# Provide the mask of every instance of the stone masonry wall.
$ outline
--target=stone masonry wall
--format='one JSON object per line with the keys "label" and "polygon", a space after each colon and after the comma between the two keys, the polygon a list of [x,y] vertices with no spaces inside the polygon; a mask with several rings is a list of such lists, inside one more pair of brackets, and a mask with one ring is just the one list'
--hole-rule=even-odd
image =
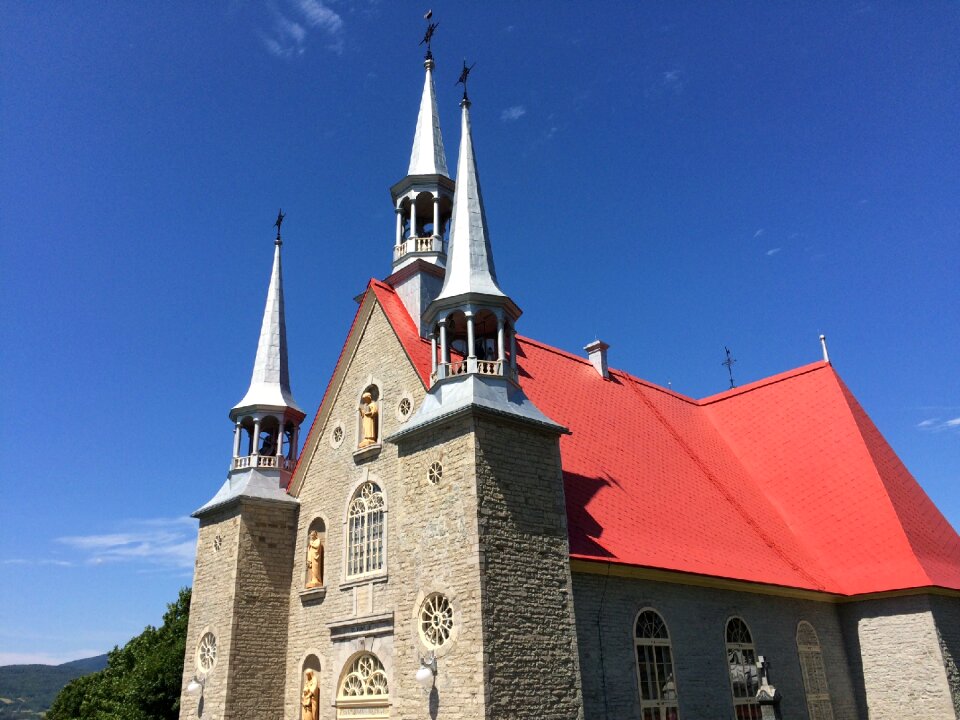
{"label": "stone masonry wall", "polygon": [[[954,701],[951,695],[942,647],[929,596],[919,595],[851,603],[841,606],[840,611],[854,674],[862,675],[862,684],[859,689],[871,720],[881,720],[908,717],[918,720],[945,720],[956,716]],[[949,621],[951,613],[941,607],[941,617]],[[949,638],[953,636],[952,630],[944,626]],[[958,602],[952,598],[944,605]],[[957,617],[955,609],[951,616]]]}
{"label": "stone masonry wall", "polygon": [[770,679],[783,695],[781,708],[784,719],[807,720],[808,714],[796,642],[796,628],[801,619],[810,622],[819,636],[835,720],[852,720],[865,717],[856,702],[836,606],[826,603],[684,585],[576,572],[573,576],[573,584],[586,720],[640,716],[634,634],[635,618],[641,609],[651,607],[663,617],[670,635],[681,719],[732,718],[733,710],[725,647],[725,624],[732,615],[742,617],[749,627],[757,654],[766,656],[770,664]]}
{"label": "stone masonry wall", "polygon": [[[447,718],[482,717],[481,632],[479,617],[479,564],[476,543],[476,498],[473,484],[474,442],[465,421],[404,444],[402,459],[395,444],[385,442],[377,454],[355,457],[358,396],[370,382],[380,388],[381,438],[403,427],[396,408],[401,397],[408,396],[418,408],[426,392],[380,308],[375,307],[339,388],[334,388],[333,407],[325,426],[316,428],[321,435],[314,456],[301,459],[305,466],[289,605],[289,638],[286,662],[286,718],[299,719],[299,697],[303,663],[310,654],[319,658],[320,718],[335,718],[337,688],[342,672],[359,650],[373,651],[384,665],[390,689],[390,718],[423,718],[432,715]],[[346,508],[355,489],[367,478],[382,487],[386,502],[386,564],[383,572],[359,581],[345,576]],[[425,595],[439,590],[451,597],[455,613],[455,638],[439,657],[435,692],[429,693],[415,683],[414,676],[428,650],[420,643],[415,616]],[[306,538],[310,524],[321,517],[326,527],[324,592],[304,593]],[[328,624],[372,617],[376,620],[350,638],[333,639]],[[443,463],[443,480],[436,486],[427,481],[427,468],[435,459]],[[339,448],[331,443],[332,429],[340,422],[346,434]]]}
{"label": "stone masonry wall", "polygon": [[930,596],[930,602],[937,630],[940,647],[944,660],[948,684],[952,697],[955,714],[960,719],[960,598],[939,596]]}
{"label": "stone masonry wall", "polygon": [[[196,661],[196,652],[199,639],[206,632],[212,632],[217,639],[218,659],[213,669],[206,677],[203,699],[205,715],[223,717],[229,665],[225,660],[231,652],[240,527],[240,520],[236,506],[210,513],[201,520],[198,535],[194,577],[186,644],[180,715],[181,720],[195,720],[198,716],[199,695],[189,695],[184,690],[199,671]],[[220,550],[216,549],[215,539],[220,536]]]}
{"label": "stone masonry wall", "polygon": [[223,715],[224,719],[257,718],[261,720],[280,720],[283,716],[287,635],[287,618],[297,514],[296,506],[241,500],[239,544],[239,569],[236,590],[232,644],[229,649],[230,669],[227,702]]}
{"label": "stone masonry wall", "polygon": [[489,717],[538,720],[583,718],[583,712],[569,560],[568,540],[558,437],[481,415],[476,422],[480,544],[483,593],[484,646]]}

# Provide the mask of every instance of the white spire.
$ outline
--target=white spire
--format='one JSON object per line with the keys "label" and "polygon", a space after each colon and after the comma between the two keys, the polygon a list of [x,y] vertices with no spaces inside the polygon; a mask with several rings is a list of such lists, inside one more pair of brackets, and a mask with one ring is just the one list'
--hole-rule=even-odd
{"label": "white spire", "polygon": [[255,406],[286,407],[302,412],[293,398],[289,383],[281,266],[281,243],[278,232],[271,276],[253,371],[249,388],[245,396],[232,410]]}
{"label": "white spire", "polygon": [[408,172],[408,175],[438,175],[449,176],[447,168],[440,126],[432,71],[435,65],[431,56],[423,62],[426,70],[424,85]]}
{"label": "white spire", "polygon": [[437,300],[473,293],[493,296],[506,297],[498,285],[487,227],[477,167],[473,146],[469,111],[470,101],[465,99],[461,102],[462,114],[462,132],[458,161],[456,187],[454,196],[446,273],[443,286]]}

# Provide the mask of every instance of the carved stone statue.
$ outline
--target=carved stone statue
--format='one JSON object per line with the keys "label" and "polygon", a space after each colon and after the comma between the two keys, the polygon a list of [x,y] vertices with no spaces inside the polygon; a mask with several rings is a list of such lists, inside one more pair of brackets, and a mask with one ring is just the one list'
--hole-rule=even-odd
{"label": "carved stone statue", "polygon": [[323,578],[324,550],[318,530],[312,530],[309,535],[307,555],[308,580],[306,584],[307,589],[322,586]]}
{"label": "carved stone statue", "polygon": [[362,437],[358,447],[362,449],[368,447],[377,443],[377,426],[378,408],[370,392],[364,392],[361,399],[361,403],[358,410],[361,416],[362,428]]}
{"label": "carved stone statue", "polygon": [[318,720],[318,703],[319,689],[315,671],[311,669],[305,671],[303,688],[301,696],[301,720]]}

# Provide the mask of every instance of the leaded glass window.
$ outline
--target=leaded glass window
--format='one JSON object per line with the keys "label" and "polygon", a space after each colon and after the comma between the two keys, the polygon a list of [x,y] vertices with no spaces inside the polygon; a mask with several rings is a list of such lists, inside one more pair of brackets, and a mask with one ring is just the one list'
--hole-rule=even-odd
{"label": "leaded glass window", "polygon": [[810,720],[830,720],[834,718],[820,644],[816,631],[811,624],[802,620],[798,625],[796,638],[809,716]]}
{"label": "leaded glass window", "polygon": [[638,614],[635,625],[635,645],[637,661],[637,672],[642,720],[679,720],[677,692],[669,634],[662,617],[653,609],[645,609]]}
{"label": "leaded glass window", "polygon": [[338,718],[386,718],[389,714],[389,688],[384,666],[376,656],[368,652],[363,652],[354,659],[345,670],[341,678],[336,704]]}
{"label": "leaded glass window", "polygon": [[384,534],[385,528],[383,495],[378,485],[372,482],[365,482],[355,493],[348,510],[348,543],[347,576],[356,576],[381,571],[384,564]]}
{"label": "leaded glass window", "polygon": [[735,617],[728,621],[725,635],[728,666],[734,710],[735,720],[761,720],[761,710],[755,697],[759,689],[759,677],[756,662],[756,653],[748,626],[741,618]]}

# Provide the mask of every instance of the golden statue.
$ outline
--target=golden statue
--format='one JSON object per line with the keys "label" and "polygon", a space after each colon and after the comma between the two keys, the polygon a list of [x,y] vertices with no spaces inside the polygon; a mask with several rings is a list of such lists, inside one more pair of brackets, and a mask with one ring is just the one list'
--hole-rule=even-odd
{"label": "golden statue", "polygon": [[305,672],[303,689],[301,696],[301,720],[318,720],[318,703],[319,689],[315,671],[308,668]]}
{"label": "golden statue", "polygon": [[309,578],[306,584],[306,588],[314,588],[322,585],[324,554],[324,550],[318,530],[312,530],[309,535],[307,554],[307,565]]}
{"label": "golden statue", "polygon": [[376,444],[378,440],[377,435],[377,422],[378,410],[377,405],[370,392],[364,392],[361,399],[361,403],[358,410],[361,416],[362,424],[362,438],[358,446],[361,449]]}

